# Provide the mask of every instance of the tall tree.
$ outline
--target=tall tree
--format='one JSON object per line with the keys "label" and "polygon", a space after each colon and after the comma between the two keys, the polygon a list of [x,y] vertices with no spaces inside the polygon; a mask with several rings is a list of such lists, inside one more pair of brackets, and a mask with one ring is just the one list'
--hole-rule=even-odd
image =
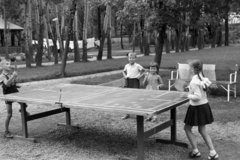
{"label": "tall tree", "polygon": [[76,1],[78,0],[72,0],[71,4],[70,9],[68,12],[67,17],[68,21],[67,26],[67,37],[66,41],[65,48],[62,60],[62,63],[60,71],[60,75],[63,77],[65,77],[65,71],[67,59],[69,49],[69,45],[70,37],[73,33],[73,25],[74,17],[76,10],[76,4],[77,6]]}
{"label": "tall tree", "polygon": [[25,49],[26,63],[26,67],[31,67],[31,61],[32,57],[31,56],[32,54],[30,53],[31,49],[30,51],[30,47],[32,44],[31,38],[32,39],[30,36],[32,35],[31,32],[31,27],[30,25],[31,21],[30,17],[31,19],[31,8],[32,4],[31,0],[27,0],[25,4],[25,20],[24,31],[25,39],[24,43]]}
{"label": "tall tree", "polygon": [[78,31],[79,33],[78,28],[78,16],[77,18],[78,12],[76,8],[76,10],[74,20],[74,28],[73,26],[74,30],[74,62],[79,62],[80,60],[80,54],[78,40],[79,39],[78,36]]}
{"label": "tall tree", "polygon": [[111,41],[111,5],[108,3],[106,7],[106,12],[104,20],[104,31],[107,36],[107,59],[111,59],[112,57]]}
{"label": "tall tree", "polygon": [[83,39],[82,43],[83,41],[82,45],[83,43],[82,49],[83,47],[83,52],[82,61],[86,61],[84,62],[88,61],[87,58],[87,42],[88,44],[87,39],[87,31],[88,27],[87,29],[88,20],[89,8],[88,10],[89,2],[86,0],[84,0],[84,14],[83,29]]}
{"label": "tall tree", "polygon": [[39,0],[37,4],[38,4],[39,17],[38,24],[38,45],[36,59],[36,66],[41,66],[42,64],[43,48],[43,34],[41,33],[44,33],[44,21],[43,21],[44,19],[43,18],[45,13],[43,7],[43,1],[41,0]]}

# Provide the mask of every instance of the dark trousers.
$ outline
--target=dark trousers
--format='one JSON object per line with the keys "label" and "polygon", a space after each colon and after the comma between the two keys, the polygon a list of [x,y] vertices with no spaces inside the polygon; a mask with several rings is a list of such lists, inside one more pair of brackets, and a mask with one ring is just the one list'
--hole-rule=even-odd
{"label": "dark trousers", "polygon": [[139,79],[135,78],[127,78],[125,81],[125,88],[140,88],[140,83]]}

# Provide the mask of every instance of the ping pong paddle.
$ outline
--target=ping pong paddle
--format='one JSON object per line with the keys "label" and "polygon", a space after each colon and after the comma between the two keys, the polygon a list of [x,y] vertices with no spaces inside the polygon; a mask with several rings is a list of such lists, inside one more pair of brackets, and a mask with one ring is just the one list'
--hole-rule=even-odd
{"label": "ping pong paddle", "polygon": [[174,84],[174,86],[176,89],[177,90],[182,92],[186,91],[187,83],[186,81],[182,80],[176,80]]}

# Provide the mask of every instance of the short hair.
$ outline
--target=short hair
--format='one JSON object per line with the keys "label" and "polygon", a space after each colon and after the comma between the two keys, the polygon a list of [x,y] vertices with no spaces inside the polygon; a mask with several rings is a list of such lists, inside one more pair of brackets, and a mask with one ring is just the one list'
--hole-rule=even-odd
{"label": "short hair", "polygon": [[194,73],[196,74],[200,74],[198,73],[202,72],[203,68],[203,64],[201,60],[195,59],[196,60],[192,60],[188,61],[188,63],[190,66],[191,67],[194,69]]}
{"label": "short hair", "polygon": [[159,71],[159,66],[157,62],[150,62],[150,67],[156,67],[157,69],[157,74]]}
{"label": "short hair", "polygon": [[131,55],[135,56],[135,59],[137,57],[136,52],[129,52],[129,54],[128,52],[126,56],[129,57]]}

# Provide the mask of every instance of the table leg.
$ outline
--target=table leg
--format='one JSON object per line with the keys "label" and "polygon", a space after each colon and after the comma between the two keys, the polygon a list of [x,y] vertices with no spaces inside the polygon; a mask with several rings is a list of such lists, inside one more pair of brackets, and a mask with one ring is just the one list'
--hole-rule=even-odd
{"label": "table leg", "polygon": [[170,140],[167,140],[157,139],[156,142],[164,143],[165,144],[172,144],[183,147],[188,148],[188,144],[182,142],[178,142],[177,139],[177,128],[176,113],[176,108],[172,108],[174,109],[171,109],[170,114],[170,118],[173,124],[172,124],[170,129],[171,131]]}
{"label": "table leg", "polygon": [[24,103],[19,104],[21,105],[21,111],[22,125],[22,133],[24,138],[28,138],[28,132],[27,119],[26,120],[27,114],[26,109],[27,105]]}
{"label": "table leg", "polygon": [[56,124],[59,126],[62,126],[68,128],[72,128],[79,129],[79,126],[73,125],[72,125],[71,121],[71,117],[70,108],[64,108],[65,113],[66,117],[66,124],[60,123]]}
{"label": "table leg", "polygon": [[144,160],[144,117],[142,116],[137,116],[137,142],[138,156],[138,160]]}
{"label": "table leg", "polygon": [[66,108],[66,123],[67,125],[71,125],[71,119],[70,108]]}

